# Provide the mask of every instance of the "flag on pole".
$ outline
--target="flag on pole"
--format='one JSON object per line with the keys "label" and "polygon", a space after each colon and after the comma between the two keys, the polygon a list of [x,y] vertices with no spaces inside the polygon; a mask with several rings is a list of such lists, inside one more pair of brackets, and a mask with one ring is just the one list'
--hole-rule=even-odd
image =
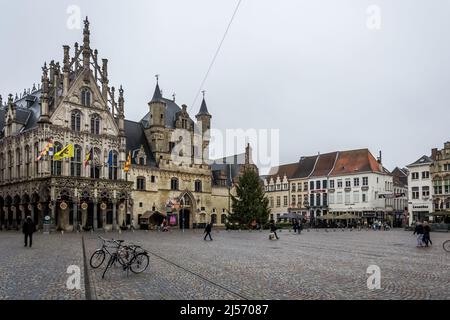
{"label": "flag on pole", "polygon": [[72,144],[70,144],[68,145],[60,151],[55,154],[54,155],[53,160],[55,161],[59,161],[65,158],[73,158],[74,156],[74,145]]}
{"label": "flag on pole", "polygon": [[49,154],[51,157],[53,154],[53,141],[50,139],[44,148],[37,157],[36,160],[37,161],[38,161],[42,160],[45,155]]}
{"label": "flag on pole", "polygon": [[127,158],[127,161],[125,163],[124,170],[125,172],[129,172],[131,165],[131,152],[130,150]]}
{"label": "flag on pole", "polygon": [[91,148],[86,155],[86,156],[84,163],[85,168],[89,163],[89,162],[93,160],[93,148]]}

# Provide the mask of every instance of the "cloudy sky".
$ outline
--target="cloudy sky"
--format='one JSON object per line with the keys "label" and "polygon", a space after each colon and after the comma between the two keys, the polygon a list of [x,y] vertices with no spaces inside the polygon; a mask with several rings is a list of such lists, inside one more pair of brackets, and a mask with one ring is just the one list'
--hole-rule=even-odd
{"label": "cloudy sky", "polygon": [[[449,140],[450,92],[450,1],[438,0],[280,0],[243,0],[218,57],[205,84],[209,109],[213,116],[213,127],[220,129],[280,129],[279,159],[283,163],[297,161],[300,156],[333,151],[368,147],[375,155],[382,149],[384,162],[389,169],[409,164]],[[192,104],[237,4],[237,0],[157,0],[127,1],[104,0],[88,1],[21,0],[11,1],[1,0],[2,13],[0,33],[0,92],[3,96],[21,91],[39,81],[44,61],[62,60],[62,45],[82,41],[81,30],[67,27],[73,16],[66,11],[74,4],[91,20],[91,47],[98,48],[100,57],[109,59],[110,84],[123,85],[126,91],[126,117],[133,120],[140,120],[145,114],[155,86],[155,74],[160,74],[160,84],[165,96],[170,97],[175,92],[179,104],[187,104],[193,115],[199,110],[201,99]]]}

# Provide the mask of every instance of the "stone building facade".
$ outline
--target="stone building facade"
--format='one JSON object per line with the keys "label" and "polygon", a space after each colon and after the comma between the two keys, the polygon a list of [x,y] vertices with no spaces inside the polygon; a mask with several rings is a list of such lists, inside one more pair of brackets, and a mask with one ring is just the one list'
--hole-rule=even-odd
{"label": "stone building facade", "polygon": [[432,157],[433,162],[430,167],[430,171],[432,180],[433,188],[433,204],[435,212],[450,212],[450,142],[446,142],[443,149],[439,150],[436,148],[432,150]]}
{"label": "stone building facade", "polygon": [[[0,224],[2,228],[17,229],[26,216],[31,215],[38,226],[42,228],[46,217],[50,217],[50,224],[53,229],[72,230],[76,228],[117,230],[121,226],[138,226],[141,217],[149,216],[155,224],[167,217],[174,226],[187,228],[200,227],[212,220],[223,225],[230,210],[229,200],[240,175],[247,166],[258,170],[251,162],[251,148],[247,148],[243,161],[239,163],[211,163],[208,158],[209,136],[211,118],[204,97],[199,111],[194,120],[188,114],[186,105],[178,106],[174,99],[167,99],[162,96],[158,81],[151,101],[143,109],[143,118],[137,122],[125,119],[125,94],[121,85],[118,91],[108,83],[108,59],[99,60],[98,51],[91,48],[89,20],[85,19],[82,46],[75,44],[72,57],[69,46],[63,46],[63,60],[61,64],[53,61],[42,68],[41,84],[14,97],[10,94],[5,104],[0,100]],[[52,155],[69,145],[73,145],[75,156],[54,162]],[[40,159],[36,158],[50,143],[54,146]],[[129,171],[124,170],[128,160],[131,160]]]}

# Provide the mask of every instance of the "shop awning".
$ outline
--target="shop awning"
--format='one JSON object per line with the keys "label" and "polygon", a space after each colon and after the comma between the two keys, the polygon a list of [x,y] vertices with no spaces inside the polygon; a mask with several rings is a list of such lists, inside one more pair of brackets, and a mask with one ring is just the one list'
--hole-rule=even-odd
{"label": "shop awning", "polygon": [[450,211],[439,211],[441,212],[436,212],[428,214],[428,216],[450,216]]}

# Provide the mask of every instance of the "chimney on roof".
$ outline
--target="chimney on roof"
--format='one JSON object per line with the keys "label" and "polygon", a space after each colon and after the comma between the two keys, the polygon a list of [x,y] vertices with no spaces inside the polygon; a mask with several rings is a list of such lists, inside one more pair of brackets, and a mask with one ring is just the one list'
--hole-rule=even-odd
{"label": "chimney on roof", "polygon": [[431,157],[433,161],[436,161],[437,160],[437,156],[438,150],[437,148],[433,148],[432,151],[432,155]]}
{"label": "chimney on roof", "polygon": [[382,164],[382,151],[379,151],[379,156],[377,160],[379,164]]}

